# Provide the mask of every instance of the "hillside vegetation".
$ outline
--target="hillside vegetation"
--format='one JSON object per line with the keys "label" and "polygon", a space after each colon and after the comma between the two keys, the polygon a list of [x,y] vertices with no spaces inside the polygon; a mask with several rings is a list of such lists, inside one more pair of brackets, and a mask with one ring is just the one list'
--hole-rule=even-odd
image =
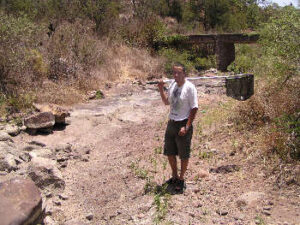
{"label": "hillside vegetation", "polygon": [[248,0],[135,0],[131,1],[117,0],[44,0],[40,1],[30,0],[2,0],[0,10],[0,114],[3,118],[29,112],[33,102],[43,102],[63,104],[72,104],[83,101],[87,92],[103,87],[110,82],[118,82],[127,79],[142,79],[160,77],[165,73],[169,73],[171,62],[178,61],[185,64],[190,73],[215,67],[215,58],[211,52],[212,46],[206,45],[185,49],[179,47],[169,48],[158,47],[156,43],[171,37],[175,39],[184,34],[243,32],[256,32],[260,34],[259,45],[239,45],[236,50],[236,60],[227,69],[236,73],[249,72],[256,74],[256,94],[250,100],[240,103],[233,103],[231,110],[235,112],[227,119],[233,122],[237,130],[255,135],[258,146],[268,155],[277,155],[280,161],[300,160],[300,137],[300,111],[299,55],[300,17],[299,10],[292,6],[282,8],[277,5],[266,5],[264,1]]}

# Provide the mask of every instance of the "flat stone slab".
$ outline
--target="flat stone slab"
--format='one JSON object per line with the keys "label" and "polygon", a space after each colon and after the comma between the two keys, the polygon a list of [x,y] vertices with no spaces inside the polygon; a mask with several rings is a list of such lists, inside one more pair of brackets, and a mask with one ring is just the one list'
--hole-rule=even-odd
{"label": "flat stone slab", "polygon": [[36,129],[49,128],[54,126],[55,122],[55,116],[50,112],[41,112],[30,116],[24,119],[24,124],[27,128],[32,129]]}
{"label": "flat stone slab", "polygon": [[41,195],[39,190],[34,183],[34,182],[29,179],[16,178],[5,182],[0,183],[0,221],[1,225],[13,225],[34,224],[40,222],[39,220],[42,214],[42,200]]}

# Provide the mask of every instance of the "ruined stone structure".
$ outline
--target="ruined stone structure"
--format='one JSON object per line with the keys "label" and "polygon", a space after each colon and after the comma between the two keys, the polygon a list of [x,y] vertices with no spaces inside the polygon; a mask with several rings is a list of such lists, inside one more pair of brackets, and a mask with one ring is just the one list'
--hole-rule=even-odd
{"label": "ruined stone structure", "polygon": [[183,41],[189,44],[194,44],[196,45],[202,43],[214,43],[215,45],[215,53],[217,57],[217,69],[221,70],[222,71],[226,71],[227,67],[231,63],[235,60],[235,48],[234,44],[237,43],[254,43],[258,40],[259,36],[260,35],[254,34],[256,35],[238,34],[209,34],[205,35],[193,35],[187,36],[187,40]]}

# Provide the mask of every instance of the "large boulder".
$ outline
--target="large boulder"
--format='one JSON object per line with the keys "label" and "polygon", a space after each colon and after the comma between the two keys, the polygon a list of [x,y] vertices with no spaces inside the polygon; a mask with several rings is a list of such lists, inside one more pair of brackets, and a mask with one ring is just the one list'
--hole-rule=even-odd
{"label": "large boulder", "polygon": [[24,124],[27,128],[32,129],[40,129],[49,128],[53,127],[55,123],[55,119],[54,115],[50,112],[41,112],[33,115],[29,116],[24,119]]}
{"label": "large boulder", "polygon": [[39,157],[34,157],[29,164],[27,171],[28,176],[32,179],[39,188],[43,189],[49,186],[54,187],[52,188],[64,189],[65,185],[62,174],[61,173],[57,166],[57,164],[55,160]]}
{"label": "large boulder", "polygon": [[28,179],[17,178],[1,183],[0,184],[0,220],[1,225],[14,225],[33,224],[37,224],[41,222],[42,212],[42,199],[39,190],[34,183],[34,182]]}
{"label": "large boulder", "polygon": [[53,104],[33,104],[37,111],[38,110],[40,112],[50,112],[54,115],[55,119],[55,123],[58,124],[65,124],[65,118],[70,116],[70,113],[64,108],[60,106]]}

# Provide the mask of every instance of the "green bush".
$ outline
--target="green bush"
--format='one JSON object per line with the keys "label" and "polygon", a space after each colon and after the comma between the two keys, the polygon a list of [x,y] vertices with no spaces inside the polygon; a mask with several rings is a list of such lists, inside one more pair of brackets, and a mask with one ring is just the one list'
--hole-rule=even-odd
{"label": "green bush", "polygon": [[260,59],[261,61],[260,65],[266,65],[259,67],[264,68],[264,73],[265,73],[273,77],[279,78],[279,80],[286,80],[293,76],[299,74],[299,54],[300,44],[299,40],[300,30],[300,15],[298,10],[293,7],[289,6],[285,7],[277,14],[272,17],[269,22],[263,25],[260,30],[260,43],[262,47],[263,53],[263,58]]}
{"label": "green bush", "polygon": [[7,15],[0,11],[0,81],[1,85],[0,87],[0,91],[6,94],[17,94],[17,93],[21,86],[23,86],[38,78],[39,74],[35,74],[34,69],[27,60],[30,53],[32,49],[38,48],[40,41],[39,35],[41,34],[42,27],[35,24],[25,15],[20,16],[16,17],[11,15]]}
{"label": "green bush", "polygon": [[165,71],[168,75],[169,76],[171,77],[172,73],[172,65],[174,62],[178,62],[184,65],[186,69],[187,72],[193,70],[194,66],[192,62],[188,59],[192,56],[187,52],[189,51],[180,51],[172,49],[161,49],[159,52],[160,55],[165,57],[166,58]]}

